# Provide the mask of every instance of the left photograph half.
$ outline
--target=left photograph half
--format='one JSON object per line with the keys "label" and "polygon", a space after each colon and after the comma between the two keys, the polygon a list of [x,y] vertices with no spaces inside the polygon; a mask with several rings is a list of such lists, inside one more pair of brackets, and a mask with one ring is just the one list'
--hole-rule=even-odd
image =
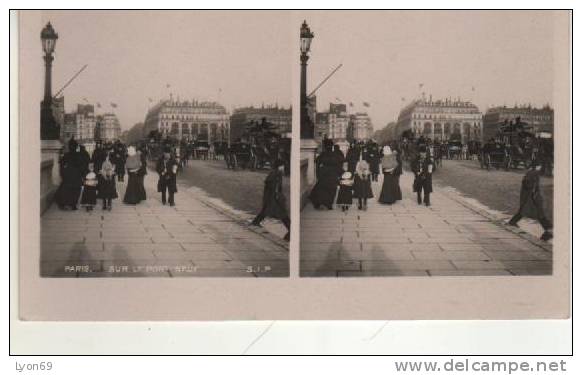
{"label": "left photograph half", "polygon": [[289,51],[293,51],[286,14],[279,12],[57,11],[42,12],[36,45],[29,45],[21,38],[20,51],[27,50],[26,56],[38,55],[35,62],[21,56],[21,61],[39,70],[44,82],[38,85],[38,99],[34,101],[40,113],[40,276],[45,277],[289,277],[290,181],[292,95]]}

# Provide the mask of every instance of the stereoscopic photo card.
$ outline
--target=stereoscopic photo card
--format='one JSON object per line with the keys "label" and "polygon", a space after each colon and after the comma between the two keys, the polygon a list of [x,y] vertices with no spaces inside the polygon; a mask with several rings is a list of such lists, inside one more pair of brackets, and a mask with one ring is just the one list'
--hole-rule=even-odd
{"label": "stereoscopic photo card", "polygon": [[389,319],[521,319],[569,317],[571,266],[571,11],[392,10],[374,11],[194,11],[61,10],[19,12],[17,45],[10,51],[18,56],[12,74],[18,85],[17,117],[10,127],[18,133],[19,232],[15,272],[19,288],[19,315],[22,320],[95,321],[126,320]]}

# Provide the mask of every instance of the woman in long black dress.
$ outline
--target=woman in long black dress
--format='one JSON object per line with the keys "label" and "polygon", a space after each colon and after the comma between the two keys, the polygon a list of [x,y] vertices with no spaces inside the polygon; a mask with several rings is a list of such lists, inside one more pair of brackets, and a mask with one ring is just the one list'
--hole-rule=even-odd
{"label": "woman in long black dress", "polygon": [[69,150],[63,157],[61,168],[61,173],[62,181],[55,195],[55,200],[60,208],[70,207],[72,210],[76,210],[84,180],[84,176],[82,171],[81,160],[78,149],[78,145],[73,139],[69,143]]}
{"label": "woman in long black dress", "polygon": [[139,155],[137,155],[135,148],[131,145],[128,149],[128,156],[125,164],[128,174],[128,181],[126,190],[123,201],[125,204],[129,204],[133,205],[137,204],[141,202],[140,183],[138,173],[141,167],[141,163]]}
{"label": "woman in long black dress", "polygon": [[138,196],[141,201],[148,199],[147,198],[145,187],[144,185],[145,175],[147,175],[147,161],[145,151],[146,150],[142,149],[137,152],[139,156],[140,160],[140,167],[137,173],[138,179]]}
{"label": "woman in long black dress", "polygon": [[333,209],[333,205],[337,189],[339,176],[342,170],[337,155],[332,151],[333,143],[329,140],[324,140],[324,151],[316,158],[316,171],[317,181],[310,194],[310,199],[315,209],[319,209],[322,205],[330,210]]}
{"label": "woman in long black dress", "polygon": [[392,152],[389,146],[385,146],[383,150],[383,155],[381,166],[384,178],[381,192],[378,201],[384,204],[392,204],[402,199],[402,194],[399,185],[399,166],[396,154]]}

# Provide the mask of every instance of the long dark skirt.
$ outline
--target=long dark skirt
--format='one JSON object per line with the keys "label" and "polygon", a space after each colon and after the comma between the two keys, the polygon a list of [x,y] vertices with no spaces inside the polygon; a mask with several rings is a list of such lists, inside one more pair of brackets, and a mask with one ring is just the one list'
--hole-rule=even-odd
{"label": "long dark skirt", "polygon": [[69,206],[73,207],[77,205],[80,196],[81,186],[69,186],[61,184],[58,189],[55,195],[55,200],[60,207]]}
{"label": "long dark skirt", "polygon": [[133,172],[129,172],[128,175],[129,176],[126,190],[123,201],[126,204],[130,204],[134,205],[141,202],[142,193],[140,191],[140,185],[139,176]]}
{"label": "long dark skirt", "polygon": [[340,185],[337,199],[336,203],[339,205],[350,205],[352,204],[353,194],[353,190],[351,186],[348,186]]}
{"label": "long dark skirt", "polygon": [[97,198],[102,199],[117,199],[118,197],[116,186],[115,178],[114,176],[109,179],[106,179],[102,177],[100,179],[97,187],[98,193]]}
{"label": "long dark skirt", "polygon": [[84,186],[81,199],[81,204],[84,205],[88,206],[92,206],[96,205],[97,197],[97,190],[96,186]]}
{"label": "long dark skirt", "polygon": [[317,182],[310,194],[310,199],[312,202],[314,207],[317,208],[322,205],[332,209],[336,194],[338,178],[336,168],[328,167],[327,166],[321,168],[320,174]]}
{"label": "long dark skirt", "polygon": [[144,185],[144,181],[145,175],[141,174],[137,176],[138,180],[138,196],[141,202],[142,201],[147,199],[146,191]]}
{"label": "long dark skirt", "polygon": [[385,204],[391,204],[397,201],[402,199],[402,193],[399,184],[399,176],[389,173],[384,173],[384,179],[381,192],[378,201]]}

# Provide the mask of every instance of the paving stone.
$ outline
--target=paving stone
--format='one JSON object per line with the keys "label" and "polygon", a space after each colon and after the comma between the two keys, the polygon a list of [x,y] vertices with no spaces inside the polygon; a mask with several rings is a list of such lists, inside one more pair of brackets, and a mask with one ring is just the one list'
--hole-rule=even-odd
{"label": "paving stone", "polygon": [[[112,212],[61,211],[52,206],[42,217],[41,258],[41,272],[42,276],[65,277],[181,277],[185,276],[262,277],[289,277],[288,250],[228,216],[205,205],[196,197],[184,194],[179,195],[179,205],[175,207],[162,206],[159,200],[159,194],[155,194],[156,177],[148,175],[145,180],[149,199],[136,206],[126,206],[119,200],[115,200]],[[82,274],[78,272],[65,272],[65,266],[80,266],[84,264],[90,266],[92,272]],[[118,183],[118,192],[122,197],[126,184]],[[109,267],[115,270],[130,268],[130,272],[108,272]],[[248,267],[258,267],[258,272],[247,272]]]}
{"label": "paving stone", "polygon": [[412,255],[413,255],[415,259],[424,260],[492,260],[486,253],[479,251],[439,251],[441,252],[433,251],[412,251]]}
{"label": "paving stone", "polygon": [[362,261],[362,270],[366,271],[389,270],[421,270],[423,271],[433,269],[449,269],[454,270],[455,268],[451,262],[447,260],[390,260],[388,261]]}
{"label": "paving stone", "polygon": [[477,269],[473,270],[428,270],[429,276],[468,276],[472,277],[479,276],[512,276],[513,274],[506,270],[500,269]]}
{"label": "paving stone", "polygon": [[509,268],[503,263],[498,261],[480,261],[466,260],[468,261],[462,260],[453,260],[452,262],[457,269],[464,270],[469,270],[492,269],[505,269]]}

